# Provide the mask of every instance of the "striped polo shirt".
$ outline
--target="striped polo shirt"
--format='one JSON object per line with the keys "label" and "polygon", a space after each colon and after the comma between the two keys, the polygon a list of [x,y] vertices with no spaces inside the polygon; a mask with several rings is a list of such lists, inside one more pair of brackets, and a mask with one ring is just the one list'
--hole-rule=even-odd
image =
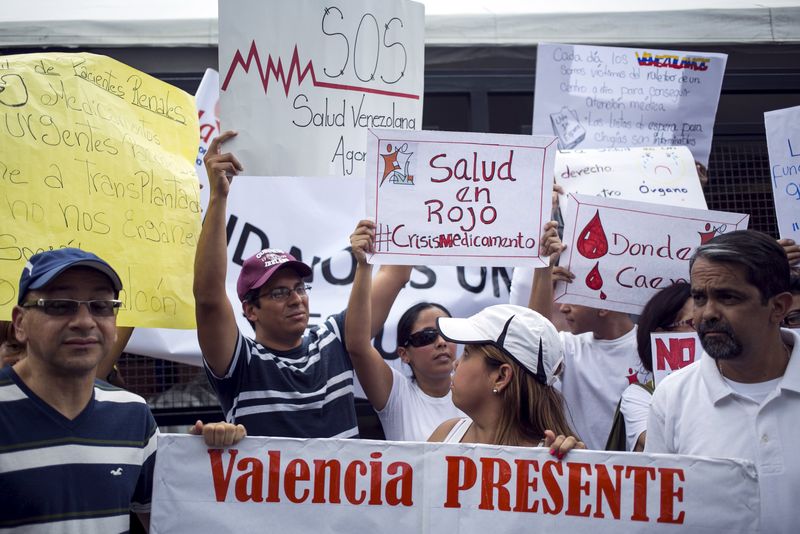
{"label": "striped polo shirt", "polygon": [[152,415],[141,397],[99,381],[95,382],[93,395],[86,407],[75,419],[69,420],[33,393],[11,368],[0,369],[0,533],[54,532],[73,533],[90,533],[129,532],[129,511],[150,512],[157,428]]}
{"label": "striped polo shirt", "polygon": [[245,424],[249,435],[312,438],[326,437],[345,438],[358,437],[353,391],[354,373],[343,339],[344,312],[328,318],[321,326],[313,328],[303,338],[300,347],[287,351],[272,350],[239,333],[232,361],[225,376],[217,377],[206,364],[206,372],[215,390],[228,422]]}

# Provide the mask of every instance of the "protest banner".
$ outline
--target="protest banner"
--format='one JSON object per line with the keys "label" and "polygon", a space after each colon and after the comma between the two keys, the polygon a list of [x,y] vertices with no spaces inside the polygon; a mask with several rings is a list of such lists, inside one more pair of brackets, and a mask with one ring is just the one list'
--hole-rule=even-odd
{"label": "protest banner", "polygon": [[119,297],[124,303],[117,322],[121,326],[195,327],[191,274],[195,248],[200,228],[200,204],[197,179],[194,169],[198,126],[193,98],[182,91],[112,59],[91,54],[44,53],[0,57],[0,220],[5,221],[0,235],[0,317],[10,319],[20,274],[29,257],[39,251],[72,246],[95,252],[108,261],[120,274],[124,287]]}
{"label": "protest banner", "polygon": [[800,242],[800,106],[768,112],[764,114],[776,217],[780,237]]}
{"label": "protest banner", "polygon": [[759,498],[755,467],[744,460],[572,450],[562,462],[552,457],[546,448],[501,447],[489,445],[325,439],[247,438],[231,449],[208,449],[198,436],[162,434],[158,440],[151,523],[151,533],[230,531],[233,521],[237,531],[262,531],[267,524],[275,532],[313,532],[320,533],[361,532],[469,533],[546,531],[614,533],[706,533],[710,532],[747,533],[758,532]]}
{"label": "protest banner", "polygon": [[223,130],[236,129],[240,134],[228,144],[249,175],[302,176],[333,175],[364,176],[366,128],[420,129],[422,116],[424,55],[424,8],[422,4],[405,0],[351,0],[334,4],[317,0],[298,0],[291,2],[264,2],[260,0],[230,0],[219,3],[219,29],[220,105]]}
{"label": "protest banner", "polygon": [[576,275],[572,283],[558,282],[554,293],[556,301],[630,313],[639,313],[655,292],[676,282],[689,280],[689,261],[696,247],[719,234],[748,228],[749,215],[695,209],[580,195],[573,195],[568,199],[563,242],[567,247],[560,257],[560,264]]}
{"label": "protest banner", "polygon": [[695,158],[707,167],[711,146],[714,121],[727,59],[725,54],[561,44],[539,43],[537,53],[533,133],[544,135],[554,134],[559,137],[559,149],[658,146],[687,146]]}
{"label": "protest banner", "polygon": [[692,155],[686,147],[647,147],[571,150],[557,151],[555,159],[554,181],[565,191],[559,197],[560,209],[565,210],[566,196],[571,193],[687,207],[701,209],[708,209]]}
{"label": "protest banner", "polygon": [[368,171],[366,185],[367,213],[376,223],[375,251],[369,261],[392,264],[484,265],[488,264],[544,266],[544,261],[539,258],[539,236],[551,210],[551,181],[555,141],[553,137],[444,132],[412,132],[370,129],[368,143]]}
{"label": "protest banner", "polygon": [[654,384],[658,384],[668,375],[698,360],[703,350],[696,332],[662,332],[658,333],[651,333],[651,347],[653,376]]}
{"label": "protest banner", "polygon": [[[252,338],[253,330],[240,313],[241,307],[235,288],[243,260],[266,247],[280,248],[291,252],[313,267],[310,297],[310,325],[320,325],[327,316],[346,308],[356,265],[349,250],[349,237],[359,220],[364,217],[364,179],[353,177],[256,177],[238,176],[233,182],[228,199],[227,227],[229,231],[227,277],[227,289],[240,329]],[[435,301],[447,307],[454,316],[469,316],[490,305],[507,302],[511,272],[502,266],[459,267],[427,266],[423,263],[413,270],[410,283],[400,292],[383,330],[373,343],[389,362],[399,367],[400,361],[396,353],[396,324],[403,312],[412,305],[421,301]],[[200,366],[201,356],[195,331],[136,329],[126,349],[130,353],[148,355]]]}

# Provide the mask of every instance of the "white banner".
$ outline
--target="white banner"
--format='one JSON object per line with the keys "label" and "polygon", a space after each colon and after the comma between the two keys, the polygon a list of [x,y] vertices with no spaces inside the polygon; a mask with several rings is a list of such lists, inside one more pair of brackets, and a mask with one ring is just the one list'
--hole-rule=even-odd
{"label": "white banner", "polygon": [[442,265],[484,265],[488,263],[543,266],[544,262],[539,257],[539,239],[542,227],[550,218],[553,162],[555,141],[553,137],[447,132],[415,132],[369,130],[366,196],[367,213],[376,223],[375,253],[370,260],[389,264],[415,264],[426,262]]}
{"label": "white banner", "polygon": [[568,199],[563,242],[568,246],[560,258],[560,265],[570,270],[576,276],[572,283],[558,282],[554,293],[556,301],[630,313],[639,313],[656,291],[679,281],[689,281],[689,261],[695,248],[718,234],[747,228],[749,215],[695,209],[580,195],[574,195]]}
{"label": "white banner", "polygon": [[321,439],[247,438],[231,449],[207,449],[200,437],[168,434],[159,436],[150,531],[155,534],[188,532],[302,532],[327,533],[360,532],[470,533],[551,531],[607,533],[752,533],[758,531],[759,496],[755,468],[751,463],[738,460],[649,454],[572,451],[563,462],[552,458],[546,448],[501,447],[485,445]]}
{"label": "white banner", "polygon": [[[312,290],[310,294],[311,325],[320,324],[328,315],[339,312],[347,306],[355,265],[349,250],[349,237],[358,221],[364,217],[364,179],[352,177],[253,177],[239,176],[234,180],[228,200],[228,230],[229,234],[227,283],[228,293],[242,331],[252,336],[253,331],[240,312],[241,306],[235,291],[236,282],[243,260],[267,246],[288,250],[313,267]],[[408,307],[423,300],[437,302],[446,306],[454,316],[470,316],[486,306],[508,302],[511,269],[500,267],[432,267],[421,265],[413,271],[410,284],[402,290],[387,321],[384,333],[374,343],[385,356],[400,365],[395,353],[396,325],[400,316]],[[144,354],[195,365],[202,365],[195,331],[136,329],[126,351],[138,354]]]}
{"label": "white banner", "polygon": [[685,147],[642,147],[630,148],[571,150],[556,152],[554,174],[556,183],[563,188],[564,194],[559,196],[560,207],[565,210],[566,194],[579,194],[705,209],[707,206],[691,152]]}
{"label": "white banner", "polygon": [[424,8],[422,4],[405,0],[351,0],[335,3],[318,0],[296,0],[289,2],[266,2],[262,0],[226,0],[219,2],[219,31],[220,103],[223,130],[234,129],[240,133],[227,148],[236,154],[247,174],[284,176],[345,175],[364,176],[366,128],[420,129],[422,116],[424,56]]}
{"label": "white banner", "polygon": [[654,384],[658,384],[668,375],[698,360],[703,350],[696,332],[662,332],[658,333],[651,333],[651,349],[653,376]]}
{"label": "white banner", "polygon": [[775,208],[780,238],[792,239],[796,242],[800,242],[800,106],[768,112],[764,114]]}
{"label": "white banner", "polygon": [[539,43],[537,53],[533,133],[559,136],[559,149],[658,146],[687,146],[695,159],[707,166],[711,145],[714,121],[727,59],[725,54],[579,45]]}

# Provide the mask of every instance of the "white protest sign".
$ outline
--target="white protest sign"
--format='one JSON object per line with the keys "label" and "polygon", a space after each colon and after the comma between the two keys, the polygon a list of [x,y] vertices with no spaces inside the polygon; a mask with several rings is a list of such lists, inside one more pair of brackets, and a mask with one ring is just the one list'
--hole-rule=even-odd
{"label": "white protest sign", "polygon": [[345,175],[364,176],[366,128],[420,129],[422,116],[424,55],[424,8],[422,4],[405,0],[351,0],[335,3],[318,0],[297,0],[289,2],[265,2],[261,0],[228,0],[219,3],[219,35],[220,103],[223,130],[234,129],[240,133],[227,147],[237,155],[247,174],[284,176]]}
{"label": "white protest sign", "polygon": [[207,206],[210,192],[208,179],[203,159],[212,140],[220,133],[219,112],[219,76],[215,70],[207,68],[195,95],[195,101],[197,106],[200,131],[200,138],[198,154],[195,164],[201,187],[200,193],[203,212]]}
{"label": "white protest sign", "polygon": [[580,194],[681,206],[702,209],[708,209],[696,170],[693,156],[686,147],[637,147],[630,148],[570,150],[560,151],[556,154],[554,175],[556,183],[563,188],[564,194],[559,196],[560,207],[565,210],[566,194]]}
{"label": "white protest sign", "polygon": [[651,347],[653,375],[654,384],[658,384],[668,375],[698,360],[703,350],[696,332],[663,332],[659,333],[651,333]]}
{"label": "white protest sign", "polygon": [[794,240],[800,243],[800,106],[768,112],[764,114],[775,208],[779,233],[780,237]]}
{"label": "white protest sign", "polygon": [[553,458],[546,448],[503,447],[483,445],[324,439],[246,438],[232,449],[207,449],[201,437],[163,433],[158,439],[151,522],[152,533],[225,531],[260,532],[269,524],[269,531],[330,533],[357,532],[471,533],[548,531],[608,533],[750,533],[758,531],[759,498],[755,468],[751,463],[739,460],[667,455],[571,451],[562,462]]}
{"label": "white protest sign", "polygon": [[572,283],[558,282],[555,291],[555,301],[638,314],[655,292],[676,282],[689,280],[689,261],[695,248],[719,234],[748,228],[749,215],[703,210],[589,196],[575,195],[568,199],[563,241],[567,246],[559,262],[576,276]]}
{"label": "white protest sign", "polygon": [[727,58],[725,54],[673,51],[642,48],[627,48],[543,43],[538,45],[537,55],[533,134],[554,134],[559,136],[559,149],[641,146],[682,145],[690,149],[695,159],[707,166],[712,140],[714,120]]}
{"label": "white protest sign", "polygon": [[551,181],[555,142],[554,137],[423,131],[419,132],[370,130],[368,142],[368,171],[366,185],[367,213],[376,223],[375,253],[370,261],[391,264],[484,265],[489,264],[543,266],[544,262],[539,257],[539,238],[542,226],[550,219],[551,199]]}
{"label": "white protest sign", "polygon": [[[241,315],[241,305],[234,290],[243,260],[267,246],[288,250],[313,267],[312,290],[310,294],[311,326],[321,324],[326,317],[346,308],[354,273],[355,265],[348,250],[349,238],[356,224],[364,215],[364,179],[354,177],[281,177],[259,178],[239,176],[233,182],[228,200],[228,227],[229,231],[227,284],[228,294],[243,332],[252,337],[253,331]],[[421,265],[412,272],[411,281],[400,293],[392,309],[382,335],[374,342],[386,358],[400,366],[395,352],[396,324],[403,312],[412,305],[421,301],[433,301],[445,305],[454,316],[469,316],[488,306],[507,302],[511,272],[502,267],[430,267]],[[126,349],[130,353],[149,355],[195,365],[201,365],[201,357],[195,330],[136,329]]]}

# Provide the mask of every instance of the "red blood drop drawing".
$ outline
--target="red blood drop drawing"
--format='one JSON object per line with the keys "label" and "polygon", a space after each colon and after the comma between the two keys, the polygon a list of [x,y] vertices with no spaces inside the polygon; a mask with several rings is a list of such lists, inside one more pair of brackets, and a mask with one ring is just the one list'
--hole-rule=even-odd
{"label": "red blood drop drawing", "polygon": [[[599,269],[599,263],[598,261],[591,270],[586,277],[585,282],[587,286],[591,289],[596,290],[600,290],[603,285],[603,280],[600,274]],[[601,296],[602,299],[602,293]]]}
{"label": "red blood drop drawing", "polygon": [[601,300],[605,300],[607,297],[607,295],[602,291],[601,290],[600,295]]}
{"label": "red blood drop drawing", "polygon": [[589,222],[581,232],[578,238],[577,248],[580,254],[589,259],[597,259],[607,254],[608,250],[608,241],[606,236],[600,219],[598,210]]}

